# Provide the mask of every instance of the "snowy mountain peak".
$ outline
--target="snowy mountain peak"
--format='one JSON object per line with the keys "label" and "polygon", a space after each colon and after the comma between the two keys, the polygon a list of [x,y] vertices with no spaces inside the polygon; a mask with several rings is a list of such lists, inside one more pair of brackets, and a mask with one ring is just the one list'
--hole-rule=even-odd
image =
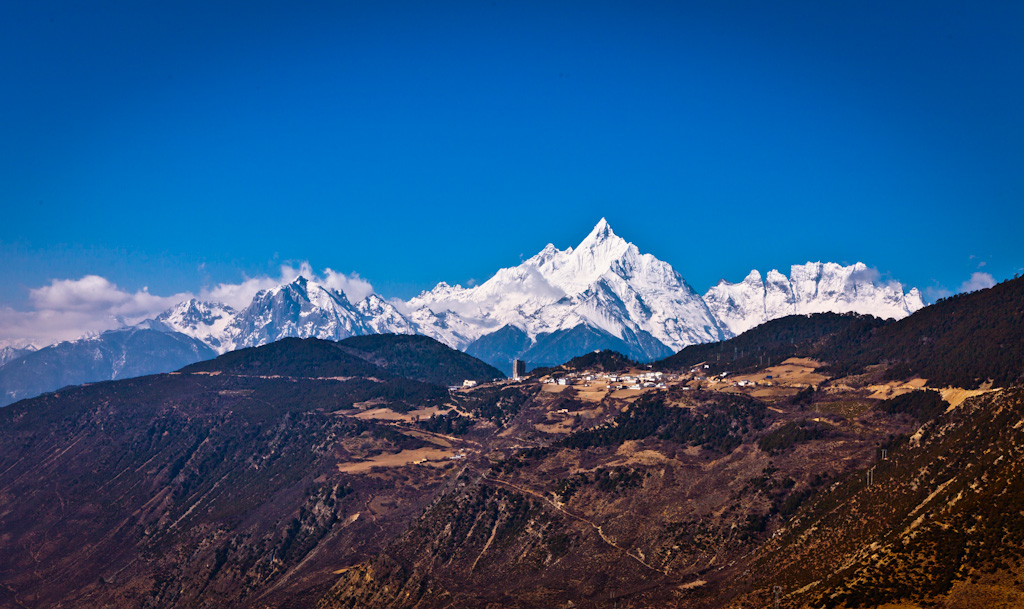
{"label": "snowy mountain peak", "polygon": [[581,244],[581,246],[588,245],[594,243],[599,243],[608,240],[618,238],[613,231],[606,219],[602,217]]}
{"label": "snowy mountain peak", "polygon": [[229,316],[235,313],[234,309],[226,305],[192,298],[175,306],[158,316],[155,320],[165,322],[195,324],[200,323],[208,325],[225,316]]}
{"label": "snowy mountain peak", "polygon": [[570,248],[562,252],[555,250],[551,253],[547,249],[527,262],[538,261],[535,265],[542,276],[554,287],[569,295],[583,293],[603,275],[611,270],[614,264],[629,253],[634,257],[639,256],[639,250],[634,246],[615,234],[606,220],[603,218],[576,248]]}
{"label": "snowy mountain peak", "polygon": [[648,254],[641,254],[638,248],[615,234],[603,217],[577,247],[560,250],[551,244],[518,266],[501,269],[489,280],[474,288],[454,290],[442,285],[409,301],[410,318],[419,326],[421,332],[462,348],[503,328],[517,328],[519,333],[505,331],[510,336],[516,336],[517,348],[536,344],[547,336],[568,336],[560,333],[575,331],[576,340],[584,341],[598,334],[620,341],[633,349],[629,355],[642,359],[651,359],[689,344],[721,339],[724,335],[702,300],[669,265]]}
{"label": "snowy mountain peak", "polygon": [[[741,283],[748,284],[753,284],[757,285],[762,283],[762,278],[761,274],[758,270],[754,269],[745,277]],[[728,283],[725,279],[719,280],[719,285],[728,284]]]}
{"label": "snowy mountain peak", "polygon": [[216,350],[222,347],[222,336],[237,312],[229,306],[219,303],[200,301],[194,298],[178,304],[157,317],[155,321],[171,331],[175,331],[200,340]]}
{"label": "snowy mountain peak", "polygon": [[630,244],[614,233],[607,221],[603,217],[594,228],[571,253],[581,257],[590,255],[603,257],[620,255]]}

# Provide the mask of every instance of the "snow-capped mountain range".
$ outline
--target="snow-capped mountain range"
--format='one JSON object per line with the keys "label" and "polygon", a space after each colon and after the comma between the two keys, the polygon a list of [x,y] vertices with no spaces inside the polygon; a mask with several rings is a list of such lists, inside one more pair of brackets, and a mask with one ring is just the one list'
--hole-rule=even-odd
{"label": "snow-capped mountain range", "polygon": [[920,292],[914,287],[906,293],[899,282],[880,283],[870,269],[861,262],[845,267],[834,263],[810,262],[805,264],[792,266],[789,277],[772,269],[763,280],[760,272],[753,269],[742,282],[734,284],[722,281],[704,294],[704,299],[719,323],[733,335],[738,335],[764,322],[790,315],[828,312],[869,314],[882,318],[903,318],[924,306]]}
{"label": "snow-capped mountain range", "polygon": [[[925,306],[917,289],[906,291],[897,281],[880,282],[877,273],[861,263],[848,266],[817,262],[791,266],[789,277],[773,269],[764,278],[756,269],[739,283],[720,282],[702,297],[669,265],[616,235],[603,218],[578,246],[561,250],[551,245],[517,266],[500,269],[485,283],[469,288],[443,283],[407,301],[387,301],[374,293],[354,303],[343,293],[302,275],[291,282],[258,293],[241,311],[220,303],[188,300],[134,327],[105,333],[81,343],[82,353],[118,352],[116,359],[147,361],[146,371],[160,371],[159,353],[149,353],[153,340],[125,340],[124,330],[143,330],[174,334],[176,342],[161,348],[167,359],[166,371],[214,354],[265,344],[286,337],[313,337],[332,340],[374,333],[424,334],[509,372],[513,357],[538,365],[557,364],[594,349],[612,348],[642,362],[663,358],[691,344],[724,340],[777,317],[818,312],[854,312],[888,318],[902,318]],[[38,378],[29,363],[52,365],[81,340],[45,347],[32,354],[7,350],[0,354],[0,373],[21,361],[17,379]],[[63,384],[116,378],[116,369],[81,369],[79,377],[63,379]],[[11,381],[8,395],[26,396],[27,389]]]}
{"label": "snow-capped mountain range", "polygon": [[421,333],[505,368],[514,357],[530,358],[537,363],[552,363],[595,348],[612,347],[642,361],[664,357],[688,345],[726,339],[772,319],[793,314],[821,312],[854,312],[899,319],[924,306],[918,290],[905,291],[899,282],[882,282],[862,262],[849,266],[818,262],[792,266],[788,277],[774,269],[765,278],[755,269],[741,283],[720,282],[701,298],[672,267],[616,235],[603,218],[577,247],[560,250],[551,244],[518,266],[503,268],[481,285],[469,288],[443,283],[407,301],[387,301],[375,294],[353,303],[344,294],[305,277],[257,294],[247,307],[237,312],[223,304],[191,301],[178,305],[155,319],[167,329],[194,337],[219,352],[264,344],[290,335],[338,340],[354,335],[378,333]]}

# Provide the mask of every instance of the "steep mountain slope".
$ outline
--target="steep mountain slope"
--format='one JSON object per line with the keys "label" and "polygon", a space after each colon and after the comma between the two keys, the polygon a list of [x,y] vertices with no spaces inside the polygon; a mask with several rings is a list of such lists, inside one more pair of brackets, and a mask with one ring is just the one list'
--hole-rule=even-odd
{"label": "steep mountain slope", "polygon": [[49,346],[23,356],[0,368],[0,406],[67,386],[98,381],[120,379],[162,372],[216,356],[216,352],[198,340],[180,333],[143,328],[130,328],[105,332],[97,336]]}
{"label": "steep mountain slope", "polygon": [[534,344],[524,330],[512,325],[506,325],[496,331],[481,337],[467,346],[466,353],[484,361],[491,363],[500,369],[508,375],[512,373],[510,354],[524,354]]}
{"label": "steep mountain slope", "polygon": [[535,344],[525,351],[519,354],[519,358],[533,365],[555,365],[569,360],[576,356],[596,350],[609,349],[621,352],[641,361],[651,361],[672,352],[660,342],[645,331],[639,330],[635,332],[629,328],[623,328],[620,336],[616,336],[601,328],[595,328],[586,323],[571,328],[539,335]]}
{"label": "steep mountain slope", "polygon": [[1019,509],[1024,496],[1024,391],[1018,387],[972,399],[922,426],[908,442],[905,437],[889,444],[887,457],[873,462],[870,480],[866,470],[854,473],[818,496],[781,534],[761,548],[748,576],[762,587],[744,600],[765,599],[771,586],[782,586],[786,607],[876,607],[888,603],[914,603],[900,606],[936,606],[952,608],[1013,607],[1024,604],[1024,591],[1018,577],[1024,565],[1024,513]]}
{"label": "steep mountain slope", "polygon": [[413,334],[417,332],[417,327],[402,315],[395,306],[375,294],[371,294],[356,304],[356,308],[365,320],[365,325],[377,334]]}
{"label": "steep mountain slope", "polygon": [[810,262],[792,266],[788,277],[772,269],[762,281],[761,273],[754,269],[741,283],[731,284],[722,280],[702,297],[718,321],[735,336],[767,321],[790,315],[829,312],[867,314],[882,318],[903,318],[925,306],[916,287],[905,293],[899,282],[880,283],[866,265],[859,263],[846,267],[834,263]]}

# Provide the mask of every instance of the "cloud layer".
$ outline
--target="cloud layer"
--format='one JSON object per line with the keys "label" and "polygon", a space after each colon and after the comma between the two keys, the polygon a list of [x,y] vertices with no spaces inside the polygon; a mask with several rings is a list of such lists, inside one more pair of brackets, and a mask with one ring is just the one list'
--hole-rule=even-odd
{"label": "cloud layer", "polygon": [[154,316],[176,304],[191,297],[191,293],[181,293],[168,296],[152,295],[145,287],[135,292],[127,292],[100,275],[87,275],[79,279],[55,279],[48,285],[30,290],[29,295],[32,311],[19,311],[9,307],[0,308],[0,346],[8,344],[14,345],[33,344],[41,346],[101,332],[128,324],[133,324]]}

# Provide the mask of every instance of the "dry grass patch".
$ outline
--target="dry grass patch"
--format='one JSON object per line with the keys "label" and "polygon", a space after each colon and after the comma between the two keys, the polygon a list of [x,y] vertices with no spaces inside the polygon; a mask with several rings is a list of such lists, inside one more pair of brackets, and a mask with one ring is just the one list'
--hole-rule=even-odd
{"label": "dry grass patch", "polygon": [[555,434],[566,434],[571,432],[574,423],[574,419],[567,419],[559,422],[547,424],[538,423],[534,425],[535,429],[544,433]]}
{"label": "dry grass patch", "polygon": [[393,421],[414,422],[418,420],[425,420],[436,414],[447,412],[446,408],[430,407],[410,411],[406,413],[400,413],[387,408],[373,408],[359,413],[354,417],[363,420],[376,420]]}
{"label": "dry grass patch", "polygon": [[375,467],[389,468],[406,466],[412,464],[425,463],[431,461],[443,461],[454,455],[456,451],[437,448],[421,448],[412,450],[406,450],[393,454],[383,454],[358,462],[339,463],[337,467],[340,472],[349,473],[363,473],[368,472]]}
{"label": "dry grass patch", "polygon": [[949,411],[961,405],[966,400],[970,398],[997,390],[985,389],[979,389],[971,390],[960,388],[948,387],[939,390],[940,394],[944,400],[950,404]]}
{"label": "dry grass patch", "polygon": [[892,398],[921,389],[927,384],[927,379],[916,378],[906,382],[892,382],[884,384],[878,384],[870,385],[866,388],[872,392],[868,397],[872,399],[883,400]]}
{"label": "dry grass patch", "polygon": [[643,391],[639,389],[621,389],[614,391],[611,395],[611,397],[617,399],[634,399],[643,393]]}

